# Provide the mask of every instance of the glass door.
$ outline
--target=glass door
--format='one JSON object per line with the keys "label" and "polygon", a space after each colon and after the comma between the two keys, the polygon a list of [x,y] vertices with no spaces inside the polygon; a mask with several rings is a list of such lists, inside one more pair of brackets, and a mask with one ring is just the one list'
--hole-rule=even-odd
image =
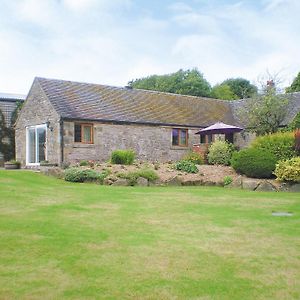
{"label": "glass door", "polygon": [[39,125],[35,126],[32,126],[27,128],[26,149],[26,164],[29,165],[39,165],[40,162],[46,160],[46,129],[47,129],[46,125]]}

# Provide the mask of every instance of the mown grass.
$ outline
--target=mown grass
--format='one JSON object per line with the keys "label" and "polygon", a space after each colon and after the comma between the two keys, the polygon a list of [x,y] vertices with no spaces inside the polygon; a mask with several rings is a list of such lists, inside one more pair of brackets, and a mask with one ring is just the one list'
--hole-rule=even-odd
{"label": "mown grass", "polygon": [[[263,193],[205,187],[161,187],[111,187],[88,184],[74,184],[26,171],[0,171],[0,232],[1,236],[0,299],[300,299],[300,195],[289,193]],[[271,211],[293,211],[293,217],[273,217]]]}

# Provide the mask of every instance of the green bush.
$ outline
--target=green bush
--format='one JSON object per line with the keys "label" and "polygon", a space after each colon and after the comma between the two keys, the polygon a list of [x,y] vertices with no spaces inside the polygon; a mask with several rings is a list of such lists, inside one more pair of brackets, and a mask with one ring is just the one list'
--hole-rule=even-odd
{"label": "green bush", "polygon": [[270,134],[258,137],[252,142],[251,147],[257,149],[262,149],[260,150],[271,152],[275,156],[277,161],[289,159],[296,156],[295,145],[295,137],[293,132],[276,132],[278,133]]}
{"label": "green bush", "polygon": [[85,160],[81,160],[83,161],[80,161],[79,165],[82,166],[88,166],[89,164],[89,162]]}
{"label": "green bush", "polygon": [[224,165],[228,165],[230,164],[230,160],[234,149],[234,146],[225,141],[218,141],[218,140],[211,144],[211,145],[208,150],[208,154],[207,156],[209,164],[213,164],[213,165],[217,164]]}
{"label": "green bush", "polygon": [[146,179],[150,182],[153,182],[159,178],[159,177],[155,171],[151,169],[145,168],[134,172],[122,173],[118,174],[118,177],[123,178],[128,180],[128,184],[132,186],[134,186],[137,182],[138,178],[141,177]]}
{"label": "green bush", "polygon": [[275,168],[276,162],[276,157],[270,152],[259,149],[252,148],[248,148],[238,152],[234,152],[232,156],[231,162],[231,166],[239,173],[244,174],[249,177],[260,178],[268,178],[272,177],[272,174]]}
{"label": "green bush", "polygon": [[282,161],[280,161],[276,166],[274,173],[279,181],[288,181],[300,183],[300,157],[296,157],[288,160]]}
{"label": "green bush", "polygon": [[134,151],[130,150],[116,150],[112,152],[111,157],[111,163],[116,164],[130,165],[134,162],[135,156],[135,155]]}
{"label": "green bush", "polygon": [[226,186],[232,183],[233,180],[231,176],[226,176],[223,178],[223,182],[224,186]]}
{"label": "green bush", "polygon": [[175,165],[175,169],[178,170],[183,171],[189,173],[197,173],[198,171],[198,169],[194,162],[183,160],[180,161],[178,161]]}
{"label": "green bush", "polygon": [[17,161],[12,159],[13,160],[8,161],[8,163],[14,164],[18,166],[19,169],[21,165],[21,162]]}
{"label": "green bush", "polygon": [[200,165],[204,163],[204,159],[203,158],[199,153],[193,152],[189,152],[184,158],[183,160],[192,162],[192,163]]}
{"label": "green bush", "polygon": [[87,169],[73,168],[69,168],[64,171],[64,177],[66,181],[73,182],[96,182],[103,183],[104,178],[108,175],[108,172],[104,171],[105,172],[100,173],[93,170]]}

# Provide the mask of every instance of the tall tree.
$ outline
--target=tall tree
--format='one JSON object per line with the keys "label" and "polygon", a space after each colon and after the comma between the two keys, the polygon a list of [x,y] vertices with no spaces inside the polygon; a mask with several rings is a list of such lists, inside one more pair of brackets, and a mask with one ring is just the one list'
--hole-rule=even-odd
{"label": "tall tree", "polygon": [[287,93],[296,92],[300,91],[300,71],[297,76],[294,79],[290,87],[287,87],[286,90]]}
{"label": "tall tree", "polygon": [[238,97],[231,89],[229,85],[225,84],[216,84],[212,89],[211,93],[211,97],[218,99],[230,100],[234,100],[239,98]]}
{"label": "tall tree", "polygon": [[228,85],[233,93],[240,99],[245,98],[249,98],[256,94],[257,92],[257,87],[249,82],[247,79],[241,78],[231,78],[222,82],[221,85],[224,84]]}
{"label": "tall tree", "polygon": [[127,83],[128,85],[134,88],[139,89],[153,90],[157,91],[174,93],[188,95],[210,97],[211,87],[207,80],[203,76],[201,72],[195,68],[191,70],[180,70],[174,73],[163,75],[153,75],[143,78],[133,80]]}
{"label": "tall tree", "polygon": [[276,87],[273,80],[269,80],[262,90],[262,93],[256,95],[247,101],[245,106],[238,113],[240,118],[245,122],[252,132],[254,132],[258,135],[260,135],[277,132],[279,128],[287,113],[287,109],[288,99],[286,95],[276,93]]}

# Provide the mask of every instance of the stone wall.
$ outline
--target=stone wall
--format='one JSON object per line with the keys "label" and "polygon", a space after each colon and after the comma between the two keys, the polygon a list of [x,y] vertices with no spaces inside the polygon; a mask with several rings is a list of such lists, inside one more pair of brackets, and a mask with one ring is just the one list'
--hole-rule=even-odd
{"label": "stone wall", "polygon": [[200,129],[189,129],[188,147],[176,147],[172,146],[172,127],[133,125],[122,125],[98,123],[94,123],[94,144],[90,145],[88,144],[74,143],[74,122],[64,122],[64,161],[69,162],[74,162],[82,160],[88,160],[105,161],[109,159],[112,151],[119,149],[133,149],[136,153],[138,159],[145,161],[158,161],[162,162],[179,160],[192,149],[193,144],[199,143],[199,135],[194,134]]}
{"label": "stone wall", "polygon": [[44,93],[37,82],[35,81],[31,89],[27,99],[23,106],[16,124],[16,159],[21,162],[22,166],[25,166],[26,162],[26,127],[29,126],[45,124],[47,122],[49,122],[49,128],[47,128],[46,137],[46,147],[47,151],[46,155],[46,159],[51,162],[56,163],[60,163],[60,127],[59,122],[60,118],[54,109]]}
{"label": "stone wall", "polygon": [[256,134],[248,131],[244,131],[240,133],[235,133],[234,136],[234,144],[240,149],[242,149],[248,147],[255,138],[256,136]]}

